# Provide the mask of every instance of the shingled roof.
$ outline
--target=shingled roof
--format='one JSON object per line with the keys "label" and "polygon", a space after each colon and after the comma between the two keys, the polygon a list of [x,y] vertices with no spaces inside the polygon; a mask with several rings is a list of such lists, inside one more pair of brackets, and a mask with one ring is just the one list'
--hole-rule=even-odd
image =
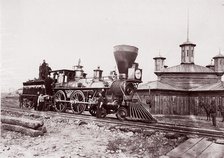
{"label": "shingled roof", "polygon": [[193,89],[189,90],[192,91],[224,91],[224,82],[221,81],[216,83],[203,86]]}
{"label": "shingled roof", "polygon": [[164,69],[161,73],[165,72],[172,73],[170,72],[175,73],[215,73],[214,70],[210,69],[209,68],[198,65],[192,64],[182,64],[175,66]]}
{"label": "shingled roof", "polygon": [[170,84],[163,83],[157,80],[158,81],[152,81],[142,84],[139,85],[138,90],[146,90],[150,88],[151,89],[166,90],[172,90],[181,91],[185,89],[183,89],[169,85]]}
{"label": "shingled roof", "polygon": [[152,81],[142,84],[139,85],[138,90],[148,90],[150,88],[152,90],[163,90],[180,91],[224,91],[224,82],[222,81],[212,84],[208,84],[200,87],[186,90],[187,89],[181,89],[181,88],[169,85],[170,84],[163,83],[157,80],[158,81]]}

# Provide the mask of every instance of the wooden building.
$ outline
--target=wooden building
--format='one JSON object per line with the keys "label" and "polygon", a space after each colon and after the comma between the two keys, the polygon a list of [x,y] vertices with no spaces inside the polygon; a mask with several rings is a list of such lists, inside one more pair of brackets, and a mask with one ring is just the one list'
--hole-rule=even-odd
{"label": "wooden building", "polygon": [[220,53],[214,57],[214,64],[208,65],[206,67],[194,64],[194,49],[196,45],[188,41],[180,45],[181,49],[181,62],[179,65],[168,67],[164,65],[166,58],[160,56],[154,58],[155,62],[155,73],[157,76],[157,81],[152,81],[139,85],[138,92],[139,96],[144,100],[149,99],[151,104],[150,112],[154,114],[168,114],[191,115],[189,114],[198,115],[204,115],[205,113],[204,109],[199,106],[199,102],[202,101],[209,105],[210,105],[212,98],[214,97],[216,101],[216,106],[224,106],[224,82],[220,79],[224,73],[224,56]]}

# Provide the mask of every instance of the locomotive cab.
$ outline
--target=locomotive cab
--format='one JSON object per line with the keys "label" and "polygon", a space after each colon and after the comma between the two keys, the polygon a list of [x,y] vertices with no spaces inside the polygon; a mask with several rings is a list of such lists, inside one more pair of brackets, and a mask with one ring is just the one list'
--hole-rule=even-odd
{"label": "locomotive cab", "polygon": [[63,69],[61,70],[56,70],[52,71],[53,77],[54,82],[55,80],[55,85],[57,86],[61,86],[68,82],[72,80],[74,80],[75,72],[76,71],[71,70]]}

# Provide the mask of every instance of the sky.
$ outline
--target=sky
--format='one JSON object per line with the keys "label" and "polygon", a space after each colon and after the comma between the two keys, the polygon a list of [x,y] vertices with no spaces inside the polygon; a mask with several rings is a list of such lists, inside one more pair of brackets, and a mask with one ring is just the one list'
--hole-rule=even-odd
{"label": "sky", "polygon": [[196,44],[195,51],[195,64],[205,66],[211,63],[211,59],[220,52],[224,55],[224,0],[109,0],[24,0],[1,0],[1,54],[0,58],[1,62],[1,91],[8,91],[17,89],[22,87],[22,82],[38,77],[39,66],[44,59],[53,70],[58,69],[71,69],[78,63],[79,57],[83,66],[89,77],[93,75],[93,70],[99,66],[104,70],[103,75],[108,75],[110,71],[114,69],[116,65],[113,54],[113,47],[116,45],[125,44],[135,46],[139,48],[138,56],[136,60],[139,64],[139,67],[143,69],[143,82],[151,81],[158,79],[154,73],[154,62],[153,57],[160,55],[166,57],[165,64],[170,67],[180,64],[181,57],[179,45],[186,41],[187,37],[187,18],[189,9],[189,37],[190,41]]}

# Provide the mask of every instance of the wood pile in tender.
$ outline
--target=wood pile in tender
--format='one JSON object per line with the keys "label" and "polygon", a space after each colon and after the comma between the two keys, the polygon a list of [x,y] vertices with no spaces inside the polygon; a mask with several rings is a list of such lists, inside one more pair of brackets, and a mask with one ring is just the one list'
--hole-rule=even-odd
{"label": "wood pile in tender", "polygon": [[21,118],[9,116],[2,115],[1,118],[1,128],[7,130],[19,132],[30,136],[32,137],[43,136],[47,131],[43,121],[33,120],[25,118]]}

